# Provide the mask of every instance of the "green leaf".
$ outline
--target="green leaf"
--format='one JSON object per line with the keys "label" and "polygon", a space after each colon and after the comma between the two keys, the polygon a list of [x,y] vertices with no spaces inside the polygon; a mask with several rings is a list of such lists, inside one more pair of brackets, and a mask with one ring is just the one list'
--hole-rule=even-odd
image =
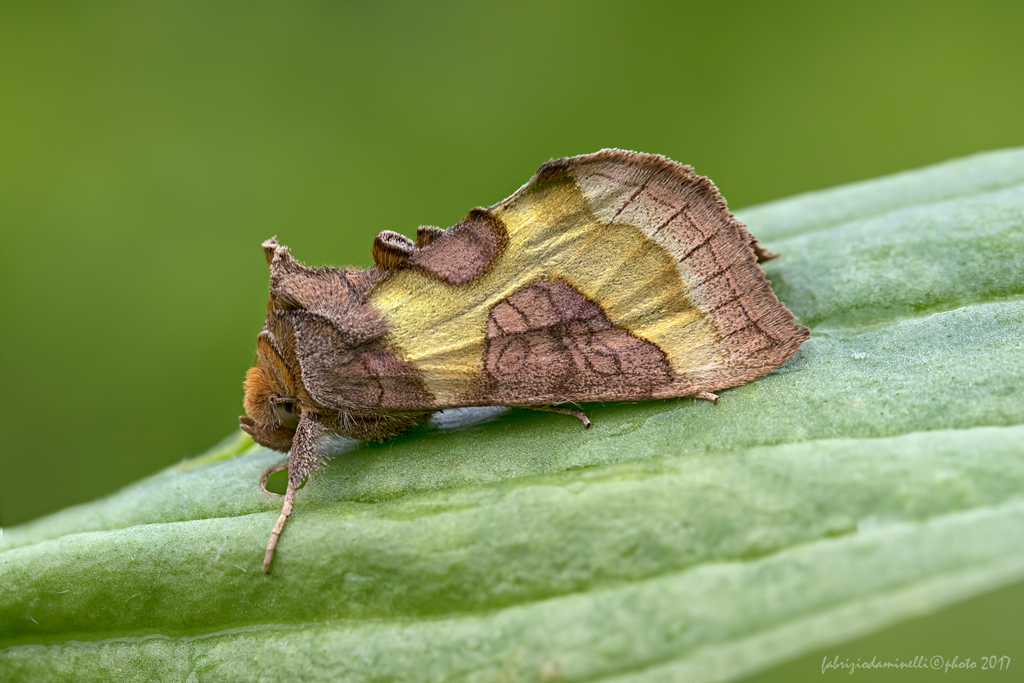
{"label": "green leaf", "polygon": [[587,406],[595,425],[589,432],[561,416],[502,409],[451,410],[408,436],[383,444],[340,443],[338,456],[301,491],[270,575],[260,573],[263,549],[280,504],[257,487],[261,474],[283,457],[234,437],[213,452],[148,478],[108,498],[7,531],[0,542],[0,679],[350,680],[730,680],[821,646],[844,641],[1024,578],[1024,150],[1008,150],[748,209],[740,215],[769,247],[785,254],[767,268],[781,298],[812,330],[812,337],[786,366],[748,385],[725,391],[717,406],[689,399]]}

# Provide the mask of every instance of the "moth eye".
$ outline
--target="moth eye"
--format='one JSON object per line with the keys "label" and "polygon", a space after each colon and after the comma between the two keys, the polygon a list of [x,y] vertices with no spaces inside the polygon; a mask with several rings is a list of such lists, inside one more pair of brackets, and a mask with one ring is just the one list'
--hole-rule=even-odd
{"label": "moth eye", "polygon": [[298,417],[295,411],[295,405],[293,401],[285,400],[276,397],[272,400],[272,408],[281,426],[291,429],[295,429],[298,424]]}

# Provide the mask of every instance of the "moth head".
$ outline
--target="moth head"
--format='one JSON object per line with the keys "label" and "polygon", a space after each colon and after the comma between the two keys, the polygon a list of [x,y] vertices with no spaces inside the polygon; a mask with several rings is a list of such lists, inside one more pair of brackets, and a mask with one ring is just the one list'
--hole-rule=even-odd
{"label": "moth head", "polygon": [[257,443],[276,450],[285,451],[290,449],[303,408],[300,392],[297,387],[295,374],[285,361],[272,334],[265,329],[259,336],[257,342],[257,363],[246,373],[244,402],[246,415],[240,418],[241,426]]}

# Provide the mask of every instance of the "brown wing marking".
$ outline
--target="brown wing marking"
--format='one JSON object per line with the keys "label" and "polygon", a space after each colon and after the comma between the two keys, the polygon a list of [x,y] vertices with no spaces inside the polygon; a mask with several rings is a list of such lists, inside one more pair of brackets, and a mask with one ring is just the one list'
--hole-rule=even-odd
{"label": "brown wing marking", "polygon": [[541,396],[554,398],[606,394],[612,391],[623,398],[642,398],[650,395],[652,388],[670,380],[671,369],[665,354],[655,345],[614,327],[598,305],[561,280],[546,280],[529,285],[494,305],[487,320],[485,365],[489,378],[488,398],[501,403],[531,403]]}
{"label": "brown wing marking", "polygon": [[409,266],[449,285],[461,285],[470,282],[484,274],[499,256],[506,240],[504,227],[489,215],[486,209],[476,208],[466,218],[447,230],[431,232],[428,239],[418,238],[427,243],[408,260]]}
{"label": "brown wing marking", "polygon": [[711,181],[694,173],[692,169],[660,156],[613,150],[605,150],[591,155],[552,162],[538,172],[538,176],[568,174],[577,182],[595,216],[603,222],[634,225],[675,256],[682,281],[687,285],[687,297],[712,321],[733,364],[757,371],[737,374],[744,382],[788,360],[809,334],[777,299],[757,262],[776,256],[760,246],[744,225],[734,218]]}
{"label": "brown wing marking", "polygon": [[414,406],[431,406],[433,397],[423,384],[416,366],[402,360],[392,351],[376,341],[353,347],[346,346],[335,326],[320,316],[304,311],[277,312],[277,316],[288,317],[295,334],[295,354],[302,370],[302,381],[312,398],[321,405],[328,406],[378,407],[399,409]]}

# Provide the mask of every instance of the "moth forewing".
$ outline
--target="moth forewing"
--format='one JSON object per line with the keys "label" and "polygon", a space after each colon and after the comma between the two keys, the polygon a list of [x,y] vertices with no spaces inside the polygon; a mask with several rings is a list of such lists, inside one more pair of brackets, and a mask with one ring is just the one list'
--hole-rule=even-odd
{"label": "moth forewing", "polygon": [[264,244],[271,272],[271,294],[260,361],[247,379],[245,428],[261,444],[282,450],[291,432],[267,402],[295,398],[288,406],[302,415],[289,445],[289,490],[266,553],[265,572],[291,509],[298,484],[321,462],[314,443],[324,433],[381,441],[413,427],[441,408],[479,405],[549,407],[563,403],[691,396],[716,401],[715,391],[747,382],[786,362],[809,335],[774,295],[758,263],[773,257],[730,212],[711,181],[662,156],[603,149],[598,153],[548,162],[512,196],[488,208],[478,208],[449,230],[420,226],[416,241],[390,231],[383,231],[373,243],[374,266],[368,269],[307,268],[273,239]]}

